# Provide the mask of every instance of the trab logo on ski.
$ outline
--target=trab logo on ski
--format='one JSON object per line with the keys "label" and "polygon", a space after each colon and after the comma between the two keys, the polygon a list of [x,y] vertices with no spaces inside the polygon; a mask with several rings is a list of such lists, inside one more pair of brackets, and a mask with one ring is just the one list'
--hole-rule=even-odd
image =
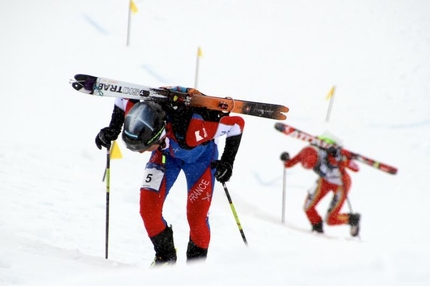
{"label": "trab logo on ski", "polygon": [[124,86],[112,84],[99,83],[97,86],[96,90],[99,91],[100,96],[103,96],[103,91],[107,91],[119,93],[127,95],[132,95],[145,97],[143,96],[149,96],[149,91],[145,90],[141,90],[141,89]]}

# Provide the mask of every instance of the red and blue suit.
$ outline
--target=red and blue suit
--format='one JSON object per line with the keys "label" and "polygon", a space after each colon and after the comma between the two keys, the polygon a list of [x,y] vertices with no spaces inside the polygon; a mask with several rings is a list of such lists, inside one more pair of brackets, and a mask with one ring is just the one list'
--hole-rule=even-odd
{"label": "red and blue suit", "polygon": [[[153,151],[146,166],[140,193],[140,212],[145,228],[155,247],[157,249],[157,238],[170,227],[163,216],[163,209],[164,203],[180,172],[183,171],[187,182],[187,195],[186,212],[190,231],[189,236],[190,240],[187,252],[187,257],[200,256],[206,256],[211,236],[208,215],[214,189],[215,177],[215,169],[211,167],[211,163],[218,160],[219,155],[217,143],[219,137],[225,135],[226,141],[223,157],[225,157],[233,163],[244,127],[244,120],[238,116],[230,116],[229,114],[204,108],[189,107],[182,105],[163,105],[163,109],[166,113],[166,123],[164,143],[157,150]],[[127,113],[136,101],[124,99],[116,99],[115,105]],[[173,87],[172,90],[193,94],[197,90],[181,87]],[[162,249],[155,250],[162,253]]]}

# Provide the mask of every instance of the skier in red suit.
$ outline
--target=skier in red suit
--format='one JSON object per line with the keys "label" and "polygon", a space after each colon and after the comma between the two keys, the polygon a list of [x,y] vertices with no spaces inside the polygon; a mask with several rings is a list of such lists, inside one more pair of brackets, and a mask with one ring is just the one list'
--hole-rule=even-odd
{"label": "skier in red suit", "polygon": [[[358,164],[342,155],[340,147],[332,147],[325,149],[312,145],[302,149],[298,154],[291,158],[287,152],[281,153],[281,158],[286,168],[294,167],[298,162],[306,169],[310,169],[316,172],[318,176],[316,183],[309,192],[304,205],[304,210],[312,226],[312,230],[323,234],[323,220],[316,210],[318,204],[328,193],[333,193],[333,197],[326,215],[325,220],[328,225],[344,225],[346,224],[351,226],[351,235],[356,237],[359,233],[360,214],[356,213],[340,213],[341,209],[346,199],[351,186],[351,179],[346,170],[347,169],[355,172],[359,171]],[[318,138],[332,144],[337,144],[334,140],[322,135]]]}

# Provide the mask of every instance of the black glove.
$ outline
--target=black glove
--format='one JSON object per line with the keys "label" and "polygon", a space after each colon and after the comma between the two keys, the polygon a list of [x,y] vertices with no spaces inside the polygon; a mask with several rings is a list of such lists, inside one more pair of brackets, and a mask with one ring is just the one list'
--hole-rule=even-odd
{"label": "black glove", "polygon": [[216,171],[214,175],[217,180],[222,183],[224,183],[228,181],[231,178],[232,174],[232,166],[230,163],[220,160],[216,160],[211,163],[211,168],[216,168]]}
{"label": "black glove", "polygon": [[110,127],[106,127],[102,129],[101,129],[99,133],[97,135],[95,139],[95,143],[96,145],[101,151],[102,147],[104,147],[108,149],[110,149],[111,145],[111,141],[113,141],[117,139],[118,135],[117,133],[113,131]]}
{"label": "black glove", "polygon": [[102,129],[100,131],[97,135],[95,139],[96,146],[101,150],[103,145],[107,149],[111,147],[111,141],[112,141],[116,140],[121,131],[122,126],[124,121],[124,111],[119,108],[118,106],[114,106],[111,119],[109,126]]}
{"label": "black glove", "polygon": [[283,152],[280,157],[281,160],[285,162],[289,161],[290,160],[290,156],[288,152]]}
{"label": "black glove", "polygon": [[237,135],[226,138],[226,141],[223,153],[220,160],[213,161],[211,164],[211,168],[216,168],[216,171],[214,175],[217,180],[222,183],[226,182],[231,178],[232,174],[233,167],[234,161],[240,145],[242,134]]}

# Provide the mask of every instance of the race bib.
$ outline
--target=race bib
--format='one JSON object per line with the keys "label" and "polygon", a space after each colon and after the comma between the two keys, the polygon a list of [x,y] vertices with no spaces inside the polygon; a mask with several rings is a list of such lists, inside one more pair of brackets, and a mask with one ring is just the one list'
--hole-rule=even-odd
{"label": "race bib", "polygon": [[164,176],[164,172],[162,170],[155,168],[148,168],[148,167],[145,169],[143,181],[141,187],[142,188],[153,190],[157,192],[159,192],[162,181]]}

